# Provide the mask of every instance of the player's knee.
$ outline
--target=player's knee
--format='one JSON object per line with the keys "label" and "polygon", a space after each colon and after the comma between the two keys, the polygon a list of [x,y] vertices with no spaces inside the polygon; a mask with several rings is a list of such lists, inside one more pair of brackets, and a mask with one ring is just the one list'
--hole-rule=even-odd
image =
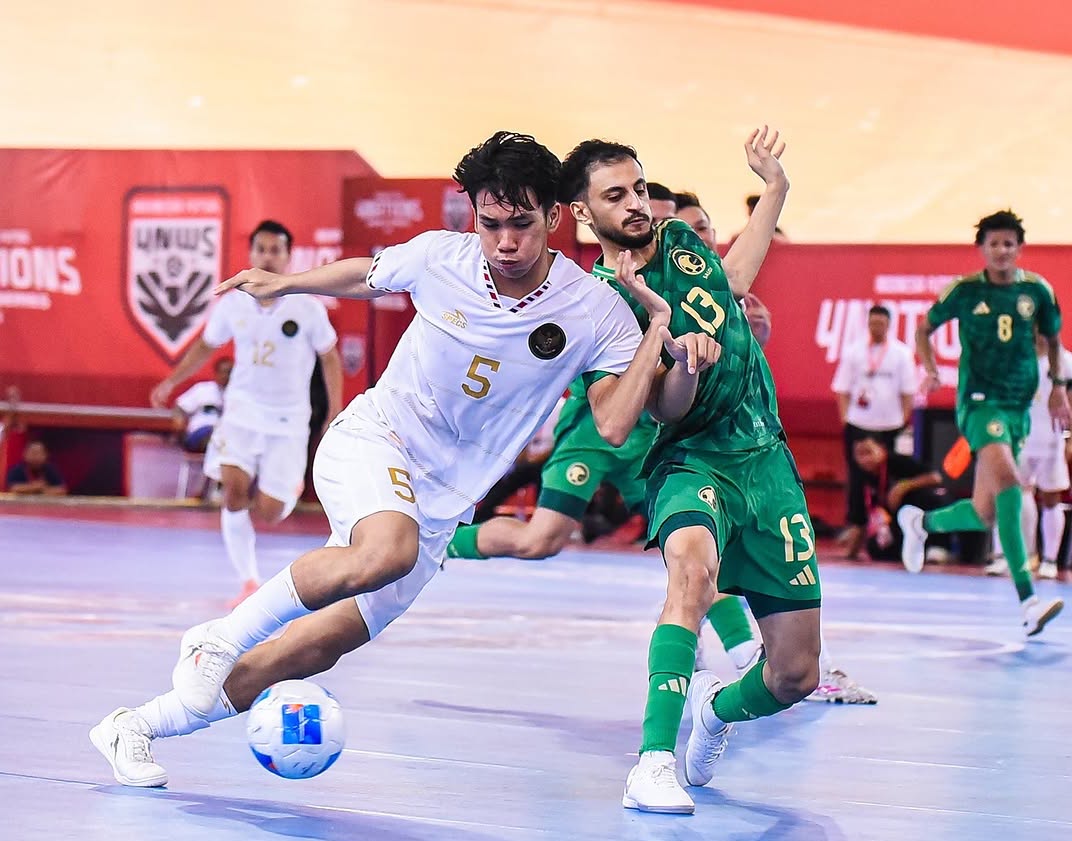
{"label": "player's knee", "polygon": [[364,592],[384,586],[403,577],[413,570],[418,559],[419,539],[416,530],[411,533],[406,532],[393,534],[389,537],[368,535],[357,540],[346,548],[344,564],[346,568],[345,576],[347,589],[354,594]]}
{"label": "player's knee", "polygon": [[258,494],[253,504],[251,511],[252,516],[261,524],[273,525],[281,521],[285,512],[286,508],[283,502],[270,497],[267,497],[262,494]]}
{"label": "player's knee", "polygon": [[252,502],[246,487],[225,484],[223,487],[223,504],[226,509],[230,511],[242,511],[250,508]]}
{"label": "player's knee", "polygon": [[704,561],[703,556],[693,555],[678,557],[668,555],[667,560],[670,582],[668,589],[668,602],[702,616],[711,605],[717,593],[713,572]]}
{"label": "player's knee", "polygon": [[790,658],[784,662],[774,663],[768,660],[768,666],[772,680],[771,691],[780,702],[789,704],[801,701],[813,692],[818,685],[820,677],[820,670],[817,656],[813,656],[801,654]]}

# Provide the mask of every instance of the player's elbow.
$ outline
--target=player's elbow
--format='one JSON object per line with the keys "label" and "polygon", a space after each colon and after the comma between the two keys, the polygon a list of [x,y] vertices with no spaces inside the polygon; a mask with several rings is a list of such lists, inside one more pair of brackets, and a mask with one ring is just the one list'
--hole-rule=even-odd
{"label": "player's elbow", "polygon": [[632,428],[626,425],[620,418],[609,418],[596,415],[595,420],[596,427],[599,434],[606,443],[615,448],[620,448],[625,442]]}

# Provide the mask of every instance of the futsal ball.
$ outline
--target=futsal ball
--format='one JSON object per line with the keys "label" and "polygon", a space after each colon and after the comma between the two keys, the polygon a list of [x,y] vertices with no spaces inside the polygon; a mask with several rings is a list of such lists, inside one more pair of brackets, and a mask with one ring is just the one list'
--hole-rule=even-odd
{"label": "futsal ball", "polygon": [[345,725],[340,705],[330,693],[315,683],[303,680],[287,680],[275,684],[262,692],[248,711],[247,734],[251,751],[264,768],[284,778],[301,779],[316,776],[331,766],[339,756],[345,744]]}

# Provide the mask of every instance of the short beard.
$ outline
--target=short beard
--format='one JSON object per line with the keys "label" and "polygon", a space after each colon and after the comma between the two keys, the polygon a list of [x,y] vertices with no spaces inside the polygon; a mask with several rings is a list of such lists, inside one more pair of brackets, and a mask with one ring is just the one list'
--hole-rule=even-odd
{"label": "short beard", "polygon": [[606,229],[593,223],[592,228],[594,233],[598,236],[609,241],[619,247],[626,249],[634,249],[646,247],[654,240],[655,236],[654,226],[649,227],[648,231],[642,234],[630,235],[621,230],[613,229]]}

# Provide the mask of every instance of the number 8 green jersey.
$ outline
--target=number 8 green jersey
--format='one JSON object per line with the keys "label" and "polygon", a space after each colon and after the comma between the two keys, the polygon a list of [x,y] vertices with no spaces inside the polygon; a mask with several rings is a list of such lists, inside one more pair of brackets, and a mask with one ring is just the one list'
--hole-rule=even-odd
{"label": "number 8 green jersey", "polygon": [[[783,429],[778,415],[773,377],[758,342],[754,338],[745,314],[731,292],[720,258],[703,243],[687,223],[672,218],[656,226],[657,251],[649,263],[638,271],[648,286],[671,305],[670,333],[677,336],[692,332],[707,332],[722,345],[722,356],[714,366],[701,373],[696,397],[688,413],[678,422],[661,425],[647,464],[672,456],[675,448],[716,452],[737,452],[761,448],[783,438]],[[631,306],[643,330],[649,325],[646,310],[613,280],[615,273],[598,259],[592,273],[610,281]],[[663,362],[669,367],[675,363],[664,351]]]}
{"label": "number 8 green jersey", "polygon": [[1017,276],[1010,285],[991,283],[983,272],[960,278],[945,289],[926,316],[932,328],[954,319],[958,319],[961,350],[959,365],[958,405],[963,407],[984,402],[995,406],[1024,410],[1030,405],[1038,385],[1038,367],[1034,341],[1035,324],[1043,336],[1057,336],[1061,326],[1060,312],[1052,288],[1043,278],[1033,273],[1017,269]]}

